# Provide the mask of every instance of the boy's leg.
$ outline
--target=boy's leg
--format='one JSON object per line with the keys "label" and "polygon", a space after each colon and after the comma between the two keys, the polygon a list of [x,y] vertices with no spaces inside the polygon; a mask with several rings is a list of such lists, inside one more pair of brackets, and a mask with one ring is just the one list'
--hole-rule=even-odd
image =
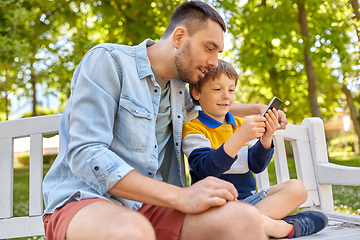
{"label": "boy's leg", "polygon": [[289,216],[288,215],[298,208],[307,198],[307,191],[300,181],[294,179],[274,186],[266,193],[267,197],[258,202],[255,206],[264,216],[264,222],[266,233],[270,236],[280,238],[287,236],[290,237],[297,237],[316,233],[326,227],[328,222],[326,215],[320,212],[311,210],[307,210],[303,213],[300,213]]}
{"label": "boy's leg", "polygon": [[182,229],[180,233],[180,240],[196,239],[197,240],[226,239],[228,240],[237,239],[260,240],[267,239],[261,214],[252,206],[246,203],[235,201],[231,201],[220,207],[216,207],[212,208],[207,211],[200,214],[188,214],[185,218]]}
{"label": "boy's leg", "polygon": [[290,180],[279,184],[272,187],[267,193],[268,197],[259,202],[255,206],[261,213],[273,219],[279,220],[287,216],[297,209],[300,205],[306,201],[307,197],[307,192],[304,186],[300,181],[295,179]]}
{"label": "boy's leg", "polygon": [[69,223],[66,234],[66,240],[98,239],[111,240],[116,239],[155,240],[155,233],[153,228],[149,221],[141,214],[137,212],[107,201],[101,201],[92,203],[84,207],[77,212]]}

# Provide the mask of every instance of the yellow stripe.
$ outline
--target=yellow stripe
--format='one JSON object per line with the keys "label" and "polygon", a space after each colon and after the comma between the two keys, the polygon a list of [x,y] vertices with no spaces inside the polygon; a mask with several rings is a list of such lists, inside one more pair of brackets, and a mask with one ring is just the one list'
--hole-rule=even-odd
{"label": "yellow stripe", "polygon": [[[210,140],[212,148],[216,149],[218,148],[229,139],[232,134],[239,128],[235,126],[230,124],[225,124],[218,127],[214,129],[206,126],[197,118],[196,118],[191,121],[184,124],[183,133],[183,137],[184,137],[189,134],[203,134],[206,138]],[[236,124],[240,127],[241,125],[246,119],[237,117],[235,117]]]}

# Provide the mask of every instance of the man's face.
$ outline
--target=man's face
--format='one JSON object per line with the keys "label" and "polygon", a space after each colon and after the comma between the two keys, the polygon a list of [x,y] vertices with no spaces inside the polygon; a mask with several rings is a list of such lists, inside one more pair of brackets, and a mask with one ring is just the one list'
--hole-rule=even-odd
{"label": "man's face", "polygon": [[194,34],[188,37],[179,49],[179,52],[175,56],[175,64],[178,75],[178,78],[185,82],[190,83],[195,83],[199,81],[210,68],[217,67],[218,63],[218,53],[223,51],[224,42],[223,41],[223,31],[221,27],[218,23],[208,19],[207,27],[198,31]]}
{"label": "man's face", "polygon": [[201,107],[203,112],[214,119],[220,122],[225,123],[225,115],[230,109],[235,99],[235,80],[229,78],[226,74],[222,74],[218,77],[205,82],[201,87],[200,92],[198,92],[194,89],[192,92],[192,96],[199,101]]}

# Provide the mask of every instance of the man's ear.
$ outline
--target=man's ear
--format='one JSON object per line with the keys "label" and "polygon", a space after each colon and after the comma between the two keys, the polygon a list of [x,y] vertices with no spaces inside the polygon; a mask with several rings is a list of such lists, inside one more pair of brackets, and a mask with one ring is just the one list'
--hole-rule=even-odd
{"label": "man's ear", "polygon": [[184,43],[188,35],[188,32],[186,28],[181,26],[179,27],[177,27],[173,32],[172,37],[172,41],[176,49],[180,48],[181,44]]}

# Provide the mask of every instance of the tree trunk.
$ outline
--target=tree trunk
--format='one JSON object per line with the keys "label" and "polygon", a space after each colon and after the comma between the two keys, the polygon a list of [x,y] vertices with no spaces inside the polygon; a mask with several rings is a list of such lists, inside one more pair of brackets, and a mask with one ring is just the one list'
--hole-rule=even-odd
{"label": "tree trunk", "polygon": [[357,23],[355,25],[356,33],[357,31],[358,42],[360,42],[360,25],[359,27],[360,23],[360,18],[359,5],[358,0],[350,0],[350,2],[352,6],[354,13],[354,17],[357,21]]}
{"label": "tree trunk", "polygon": [[32,91],[33,95],[32,108],[32,116],[37,116],[36,107],[37,103],[36,94],[36,78],[33,73],[33,72],[32,70],[31,77]]}
{"label": "tree trunk", "polygon": [[317,101],[317,78],[312,60],[309,53],[309,40],[310,34],[308,28],[307,14],[306,11],[304,1],[297,1],[297,4],[299,12],[299,21],[301,30],[301,34],[303,38],[305,44],[304,51],[304,58],[306,75],[307,75],[308,84],[309,100],[311,113],[313,117],[320,117],[321,119],[321,114],[318,102]]}
{"label": "tree trunk", "polygon": [[6,55],[7,57],[6,56],[5,71],[5,80],[4,84],[5,100],[5,107],[6,119],[4,120],[8,120],[9,119],[8,104],[8,93],[7,89],[8,77],[8,51]]}
{"label": "tree trunk", "polygon": [[354,128],[358,138],[358,143],[360,139],[360,125],[359,120],[357,117],[356,111],[356,107],[355,107],[351,93],[351,92],[347,87],[345,84],[343,84],[342,89],[346,96],[347,104],[350,110],[350,116],[353,123]]}

